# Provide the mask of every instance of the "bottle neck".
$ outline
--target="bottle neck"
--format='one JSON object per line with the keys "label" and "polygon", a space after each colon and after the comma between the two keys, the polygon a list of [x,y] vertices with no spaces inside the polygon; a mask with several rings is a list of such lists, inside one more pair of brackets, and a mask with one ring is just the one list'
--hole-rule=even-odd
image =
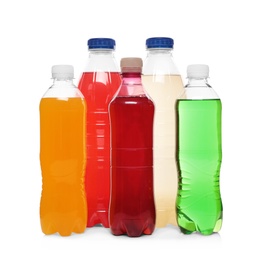
{"label": "bottle neck", "polygon": [[159,55],[169,57],[167,56],[172,56],[172,50],[174,49],[170,48],[150,48],[152,49],[147,49],[147,55],[150,56]]}
{"label": "bottle neck", "polygon": [[123,84],[134,85],[140,85],[142,84],[141,79],[141,73],[137,72],[125,72],[121,74],[122,76],[122,80]]}
{"label": "bottle neck", "polygon": [[210,87],[210,84],[209,86],[207,78],[188,78],[188,83],[186,87]]}
{"label": "bottle neck", "polygon": [[140,72],[125,72],[121,74],[122,76],[122,83],[119,91],[118,96],[141,96],[145,95],[145,94],[142,83],[141,74]]}
{"label": "bottle neck", "polygon": [[70,78],[66,79],[62,79],[54,78],[53,81],[53,86],[51,87],[75,87],[73,83],[73,79]]}
{"label": "bottle neck", "polygon": [[114,57],[114,50],[112,49],[89,49],[89,57],[92,58],[94,56],[103,56]]}
{"label": "bottle neck", "polygon": [[147,49],[148,54],[153,55],[161,54],[164,55],[172,55],[172,50],[174,49],[170,48],[150,48],[152,49]]}

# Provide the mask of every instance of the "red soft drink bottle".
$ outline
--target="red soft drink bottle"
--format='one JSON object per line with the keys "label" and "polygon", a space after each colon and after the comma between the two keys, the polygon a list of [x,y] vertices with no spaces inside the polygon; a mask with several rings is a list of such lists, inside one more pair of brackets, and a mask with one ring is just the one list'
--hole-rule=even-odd
{"label": "red soft drink bottle", "polygon": [[122,85],[109,106],[111,129],[111,195],[109,213],[110,226],[112,234],[117,235],[121,235],[125,234],[131,237],[137,237],[143,234],[149,235],[153,233],[155,226],[155,209],[153,189],[153,129],[154,107],[153,101],[148,97],[144,91],[141,79],[142,59],[138,58],[121,58]]}
{"label": "red soft drink bottle", "polygon": [[109,227],[108,214],[110,191],[110,130],[108,106],[119,87],[121,83],[121,79],[120,70],[117,65],[114,55],[115,45],[115,40],[108,38],[90,38],[88,42],[89,55],[86,66],[79,82],[78,87],[83,94],[87,103],[87,124],[86,129],[87,133],[87,162],[85,176],[85,189],[86,193],[88,217],[87,222],[87,227],[91,227],[95,225],[100,224],[107,228]]}

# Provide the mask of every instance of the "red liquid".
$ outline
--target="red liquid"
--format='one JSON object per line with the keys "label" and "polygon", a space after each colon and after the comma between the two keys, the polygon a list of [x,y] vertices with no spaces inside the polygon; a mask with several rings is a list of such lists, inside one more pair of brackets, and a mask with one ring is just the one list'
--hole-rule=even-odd
{"label": "red liquid", "polygon": [[87,227],[91,227],[97,224],[101,224],[105,227],[109,227],[108,215],[110,192],[110,130],[108,108],[109,103],[121,84],[121,75],[117,72],[99,72],[95,73],[91,72],[84,72],[78,86],[86,99],[87,107],[87,163],[85,177],[85,185],[87,204],[88,217],[87,222]]}
{"label": "red liquid", "polygon": [[152,147],[153,141],[152,137],[153,127],[154,105],[151,100],[144,96],[134,96],[130,97],[118,97],[113,100],[110,107],[112,142],[111,157],[112,155],[111,170],[111,191],[110,214],[110,227],[113,234],[118,235],[127,234],[128,236],[135,237],[145,234],[149,235],[154,231],[155,225],[155,210],[153,190],[153,160]]}

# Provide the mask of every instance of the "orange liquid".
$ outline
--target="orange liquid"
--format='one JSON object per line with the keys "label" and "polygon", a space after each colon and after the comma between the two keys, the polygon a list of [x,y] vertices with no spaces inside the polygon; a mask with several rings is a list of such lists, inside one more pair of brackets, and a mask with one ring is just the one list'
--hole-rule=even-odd
{"label": "orange liquid", "polygon": [[42,193],[40,205],[40,217],[42,230],[44,234],[52,234],[57,232],[63,236],[69,236],[72,232],[81,233],[85,231],[87,218],[86,201],[84,186],[84,178],[86,162],[86,136],[85,132],[86,122],[86,105],[85,100],[78,98],[59,99],[55,98],[42,98],[40,105],[40,158],[42,174]]}

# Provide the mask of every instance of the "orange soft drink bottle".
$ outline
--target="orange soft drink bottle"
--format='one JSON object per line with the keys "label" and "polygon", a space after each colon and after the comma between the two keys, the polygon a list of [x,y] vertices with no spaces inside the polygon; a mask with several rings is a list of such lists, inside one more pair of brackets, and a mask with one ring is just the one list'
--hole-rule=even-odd
{"label": "orange soft drink bottle", "polygon": [[40,101],[40,159],[42,174],[42,191],[40,205],[40,217],[41,227],[44,234],[52,234],[57,232],[62,236],[69,236],[72,232],[80,233],[85,232],[87,215],[86,206],[86,200],[84,186],[84,178],[86,162],[86,136],[85,132],[86,122],[86,103],[82,94],[78,88],[73,85],[73,67],[69,65],[56,65],[52,67],[53,85],[49,88]]}

